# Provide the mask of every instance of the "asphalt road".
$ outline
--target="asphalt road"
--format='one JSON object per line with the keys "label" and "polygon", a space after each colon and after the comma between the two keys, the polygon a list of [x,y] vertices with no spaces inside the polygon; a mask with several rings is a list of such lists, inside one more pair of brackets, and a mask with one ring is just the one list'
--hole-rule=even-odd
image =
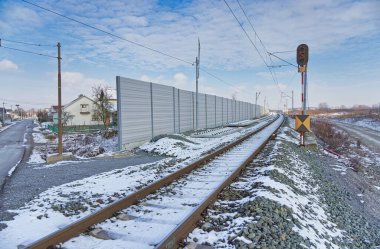
{"label": "asphalt road", "polygon": [[0,187],[2,187],[7,176],[9,171],[22,159],[27,146],[30,141],[24,144],[24,135],[27,131],[29,129],[31,133],[33,124],[33,120],[25,120],[18,122],[4,131],[0,132]]}
{"label": "asphalt road", "polygon": [[373,149],[374,152],[380,153],[380,132],[375,130],[350,124],[343,123],[337,122],[335,124],[343,129],[352,135],[357,139],[359,139],[362,144],[364,144]]}

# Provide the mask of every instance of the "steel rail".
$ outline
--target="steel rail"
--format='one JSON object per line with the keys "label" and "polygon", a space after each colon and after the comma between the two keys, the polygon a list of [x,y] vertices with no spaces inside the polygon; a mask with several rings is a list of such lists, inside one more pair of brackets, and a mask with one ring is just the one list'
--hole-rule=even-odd
{"label": "steel rail", "polygon": [[[140,200],[152,193],[176,180],[186,174],[192,171],[207,162],[246,140],[252,136],[263,130],[280,117],[278,117],[254,131],[250,132],[237,140],[223,147],[218,149],[210,154],[169,175],[164,177],[141,189],[127,196],[120,200],[110,204],[101,209],[70,224],[38,240],[27,245],[19,245],[18,249],[50,249],[55,248],[55,246],[77,236],[82,233],[87,231],[92,226],[113,217],[117,212],[137,203]],[[233,173],[238,175],[240,171]],[[203,211],[208,205],[202,209]],[[264,143],[263,147],[267,143]],[[165,246],[160,248],[166,248]],[[179,234],[184,234],[183,232]]]}
{"label": "steel rail", "polygon": [[276,128],[272,135],[267,138],[241,165],[206,199],[203,203],[196,208],[194,212],[187,217],[161,242],[154,248],[161,249],[170,249],[179,248],[180,244],[196,226],[197,222],[202,218],[201,214],[206,210],[208,206],[216,201],[218,196],[223,189],[231,184],[241,173],[246,167],[261,151],[272,137],[273,134],[275,134],[285,121],[285,117],[280,125]]}

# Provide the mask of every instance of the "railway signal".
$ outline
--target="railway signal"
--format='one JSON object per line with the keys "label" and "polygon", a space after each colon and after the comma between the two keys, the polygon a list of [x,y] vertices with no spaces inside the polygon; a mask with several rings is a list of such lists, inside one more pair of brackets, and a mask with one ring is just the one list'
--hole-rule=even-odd
{"label": "railway signal", "polygon": [[301,74],[301,78],[302,92],[301,96],[302,106],[302,115],[297,115],[296,118],[296,130],[300,132],[300,145],[303,146],[305,145],[304,140],[305,132],[310,131],[310,118],[307,114],[306,106],[307,86],[307,67],[308,59],[309,55],[308,54],[309,50],[307,45],[305,44],[301,44],[297,47],[296,58],[298,66],[298,70]]}
{"label": "railway signal", "polygon": [[297,47],[297,64],[302,67],[303,66],[307,65],[308,61],[308,46],[306,44],[302,44]]}

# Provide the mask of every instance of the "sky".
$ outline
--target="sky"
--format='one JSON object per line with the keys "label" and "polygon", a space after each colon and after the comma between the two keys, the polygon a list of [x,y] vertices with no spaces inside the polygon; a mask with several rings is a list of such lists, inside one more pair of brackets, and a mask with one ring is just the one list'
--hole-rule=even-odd
{"label": "sky", "polygon": [[[380,104],[380,0],[351,1],[343,0],[294,1],[248,0],[225,0],[165,1],[142,0],[134,1],[95,0],[87,1],[65,0],[27,0],[32,3],[116,35],[120,39],[64,18],[20,0],[0,0],[0,87],[0,104],[10,108],[17,104],[25,108],[46,108],[57,103],[57,59],[9,49],[14,48],[56,57],[57,53],[56,43],[61,42],[62,72],[62,103],[68,103],[82,93],[91,97],[93,85],[101,85],[116,89],[116,76],[120,76],[173,86],[182,89],[195,91],[195,69],[194,62],[197,55],[198,37],[201,45],[199,88],[201,92],[255,103],[255,92],[260,92],[258,103],[263,106],[265,99],[271,109],[281,109],[286,104],[291,108],[291,92],[294,91],[294,107],[301,107],[301,77],[296,68],[268,54],[270,52],[292,64],[296,64],[296,47],[303,42],[309,46],[309,56],[307,81],[308,85],[308,105],[314,107],[324,102],[332,107],[345,105],[349,107],[357,104],[370,105]],[[10,41],[47,45],[50,46],[34,46]],[[239,22],[233,16],[227,5],[229,5]],[[271,68],[272,74],[267,66],[282,66]]]}

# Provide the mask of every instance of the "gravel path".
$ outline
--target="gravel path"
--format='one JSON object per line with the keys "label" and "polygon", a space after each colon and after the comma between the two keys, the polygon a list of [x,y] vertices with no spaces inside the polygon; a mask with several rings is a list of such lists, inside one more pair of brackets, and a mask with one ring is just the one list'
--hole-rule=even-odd
{"label": "gravel path", "polygon": [[352,135],[357,139],[359,139],[362,143],[366,145],[378,153],[380,153],[380,132],[375,130],[370,129],[365,127],[362,127],[350,124],[347,124],[339,122],[335,122],[333,123],[347,132]]}
{"label": "gravel path", "polygon": [[139,153],[135,155],[123,158],[115,158],[95,159],[86,161],[70,162],[52,167],[48,167],[41,165],[33,165],[22,163],[18,166],[16,171],[6,183],[0,196],[0,221],[10,219],[13,215],[6,210],[18,209],[31,200],[36,196],[49,188],[104,172],[110,171],[116,169],[124,168],[129,166],[153,162],[165,158],[162,156],[154,156],[144,153]]}

